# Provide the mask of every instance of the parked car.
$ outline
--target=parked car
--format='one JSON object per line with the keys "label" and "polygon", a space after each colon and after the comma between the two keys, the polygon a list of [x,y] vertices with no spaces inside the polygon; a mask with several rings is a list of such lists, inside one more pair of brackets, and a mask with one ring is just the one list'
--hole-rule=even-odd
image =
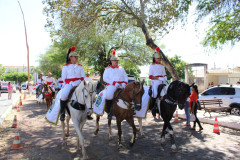
{"label": "parked car", "polygon": [[136,80],[135,76],[129,75],[128,76],[128,83],[133,82],[131,81],[136,81]]}
{"label": "parked car", "polygon": [[8,91],[8,82],[1,82],[2,86],[1,87],[1,91],[2,93],[5,92],[7,93]]}
{"label": "parked car", "polygon": [[21,86],[22,90],[26,90],[27,88],[27,84],[22,84]]}
{"label": "parked car", "polygon": [[199,100],[216,99],[222,99],[223,105],[225,107],[231,107],[230,112],[232,114],[236,115],[240,115],[240,86],[224,85],[220,85],[222,86],[216,86],[208,89],[204,91],[200,94],[199,95]]}

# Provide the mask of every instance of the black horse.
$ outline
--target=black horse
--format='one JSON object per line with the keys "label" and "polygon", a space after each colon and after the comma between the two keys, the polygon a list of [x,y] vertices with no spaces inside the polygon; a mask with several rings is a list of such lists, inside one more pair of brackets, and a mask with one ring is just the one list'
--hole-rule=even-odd
{"label": "black horse", "polygon": [[170,123],[170,121],[172,118],[177,106],[177,104],[180,109],[183,109],[187,98],[190,96],[190,88],[192,85],[190,86],[187,84],[183,82],[176,80],[177,81],[173,81],[169,86],[167,90],[167,94],[164,96],[160,103],[161,116],[164,122],[163,128],[161,136],[161,143],[164,144],[165,144],[165,138],[166,130],[168,127],[171,140],[171,149],[174,151],[176,151],[176,147],[174,138],[173,133],[173,129]]}

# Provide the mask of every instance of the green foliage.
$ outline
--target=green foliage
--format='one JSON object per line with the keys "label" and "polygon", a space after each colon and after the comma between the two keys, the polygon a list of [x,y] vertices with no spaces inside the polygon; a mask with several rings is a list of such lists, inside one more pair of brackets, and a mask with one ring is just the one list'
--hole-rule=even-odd
{"label": "green foliage", "polygon": [[210,18],[210,26],[202,43],[205,46],[209,46],[215,48],[221,48],[221,46],[230,42],[233,46],[236,42],[240,41],[240,9],[240,1],[238,0],[199,0],[198,3],[196,12],[197,12],[198,17],[197,21],[198,21],[206,17]]}
{"label": "green foliage", "polygon": [[0,64],[0,80],[3,80],[4,79],[4,75],[3,74],[5,71],[6,70],[5,67],[2,66],[2,64]]}
{"label": "green foliage", "polygon": [[[26,82],[28,79],[28,73],[24,72],[7,72],[9,73],[5,73],[4,77],[5,75],[5,81],[11,81],[22,82]],[[30,80],[34,79],[33,78],[33,77],[30,73]]]}
{"label": "green foliage", "polygon": [[[170,62],[176,70],[180,78],[183,79],[185,78],[185,66],[189,63],[187,63],[183,61],[182,61],[180,56],[175,55],[174,57],[168,58]],[[166,71],[168,78],[169,79],[173,78],[172,77],[168,70],[166,70]],[[190,76],[192,72],[190,68]]]}

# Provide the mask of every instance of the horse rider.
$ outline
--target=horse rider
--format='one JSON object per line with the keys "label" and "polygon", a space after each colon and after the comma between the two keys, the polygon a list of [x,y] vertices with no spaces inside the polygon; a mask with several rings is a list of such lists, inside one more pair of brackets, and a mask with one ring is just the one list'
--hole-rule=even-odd
{"label": "horse rider", "polygon": [[59,77],[57,81],[57,85],[59,90],[63,87],[64,83],[63,79],[61,78],[63,77]]}
{"label": "horse rider", "polygon": [[37,79],[36,88],[36,93],[38,91],[38,87],[42,84],[44,84],[44,81],[42,77],[43,75],[41,72],[40,77],[41,78]]}
{"label": "horse rider", "polygon": [[47,75],[45,82],[46,80],[46,82],[49,86],[53,94],[52,93],[53,98],[55,95],[55,90],[54,86],[55,84],[55,80],[52,76],[52,74],[48,69],[48,77]]}
{"label": "horse rider", "polygon": [[112,52],[112,55],[110,59],[111,64],[105,70],[103,74],[103,81],[107,83],[106,94],[106,103],[108,114],[108,119],[111,119],[112,117],[112,109],[114,92],[115,92],[117,88],[125,88],[128,82],[128,77],[124,69],[124,68],[118,66],[119,58],[115,55],[116,53],[114,49]]}
{"label": "horse rider", "polygon": [[[68,53],[66,59],[66,64],[63,66],[62,71],[62,78],[65,83],[64,88],[63,86],[61,95],[60,104],[60,120],[63,121],[65,120],[65,109],[67,109],[67,105],[68,101],[67,101],[70,91],[73,87],[77,86],[84,80],[85,76],[84,70],[81,64],[77,63],[78,61],[78,55],[75,51],[75,47],[73,45],[68,51]],[[89,110],[88,112],[88,116],[87,117],[89,120],[94,119],[89,114]]]}
{"label": "horse rider", "polygon": [[153,59],[153,63],[150,65],[149,72],[149,79],[151,79],[152,92],[151,99],[151,104],[150,109],[152,110],[152,114],[154,117],[155,119],[156,115],[157,109],[156,110],[155,105],[158,93],[158,86],[161,84],[165,84],[165,83],[167,80],[167,75],[165,69],[166,68],[162,65],[161,64],[161,56],[159,52],[157,51],[155,51]]}
{"label": "horse rider", "polygon": [[90,74],[89,70],[87,70],[86,77],[85,76],[85,81],[92,82],[92,78],[88,77],[90,76]]}

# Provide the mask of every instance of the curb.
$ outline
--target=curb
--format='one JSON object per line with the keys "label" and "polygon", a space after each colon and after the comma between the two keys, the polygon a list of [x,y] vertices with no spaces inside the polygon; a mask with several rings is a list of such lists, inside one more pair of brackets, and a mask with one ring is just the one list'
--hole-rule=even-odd
{"label": "curb", "polygon": [[21,95],[20,93],[12,102],[12,104],[7,107],[4,111],[2,115],[0,115],[0,128],[2,124],[6,117],[12,109],[14,107],[12,106],[16,104],[18,100]]}
{"label": "curb", "polygon": [[[222,122],[218,120],[219,127],[220,126],[225,127],[236,130],[240,130],[240,125],[235,123]],[[203,123],[212,124],[214,125],[215,121],[214,120],[210,120],[198,117],[199,121]],[[186,119],[185,114],[179,114],[179,118],[184,119]]]}

